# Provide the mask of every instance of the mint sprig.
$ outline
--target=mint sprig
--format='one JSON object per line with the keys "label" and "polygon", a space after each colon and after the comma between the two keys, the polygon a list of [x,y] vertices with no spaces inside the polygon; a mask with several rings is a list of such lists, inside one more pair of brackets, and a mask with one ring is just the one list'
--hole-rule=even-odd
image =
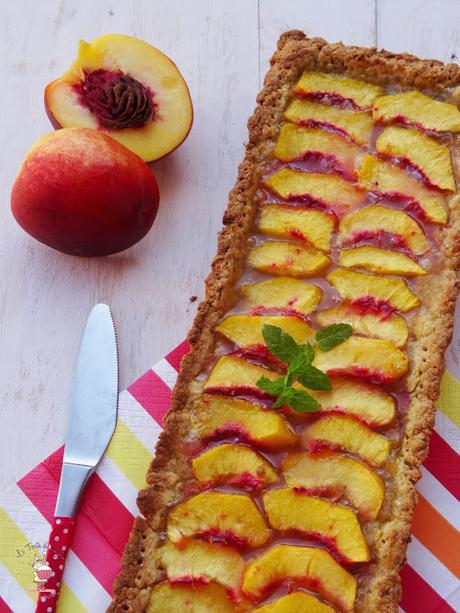
{"label": "mint sprig", "polygon": [[348,339],[352,333],[352,327],[348,324],[333,324],[319,330],[315,335],[316,341],[315,346],[309,343],[299,344],[287,333],[278,327],[270,325],[264,325],[262,331],[265,342],[270,352],[275,356],[288,365],[286,374],[278,379],[272,380],[264,376],[259,378],[255,385],[276,399],[271,408],[276,409],[286,404],[296,411],[302,413],[317,411],[320,405],[318,401],[306,391],[294,388],[293,384],[296,380],[305,388],[317,391],[331,390],[331,383],[328,375],[312,365],[314,359],[316,346],[323,351],[329,351]]}

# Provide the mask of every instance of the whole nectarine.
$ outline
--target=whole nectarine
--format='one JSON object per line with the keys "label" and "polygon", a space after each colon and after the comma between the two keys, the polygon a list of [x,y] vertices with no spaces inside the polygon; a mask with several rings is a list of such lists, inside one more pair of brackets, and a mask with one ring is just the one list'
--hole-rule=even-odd
{"label": "whole nectarine", "polygon": [[159,202],[159,192],[157,183],[149,168],[142,159],[125,147],[100,131],[84,128],[71,128],[60,130],[43,136],[34,143],[24,159],[12,189],[11,204],[13,215],[21,227],[33,237],[51,247],[68,254],[84,256],[98,256],[109,255],[123,250],[138,242],[150,229],[155,218]]}

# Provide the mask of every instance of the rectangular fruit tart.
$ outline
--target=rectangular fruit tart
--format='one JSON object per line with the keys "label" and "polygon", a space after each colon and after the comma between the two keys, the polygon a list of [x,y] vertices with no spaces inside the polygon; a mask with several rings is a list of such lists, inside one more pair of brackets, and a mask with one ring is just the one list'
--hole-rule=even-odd
{"label": "rectangular fruit tart", "polygon": [[444,362],[443,355],[452,333],[460,239],[460,200],[457,194],[460,79],[460,67],[377,50],[330,44],[294,31],[282,35],[249,126],[249,140],[235,187],[230,194],[218,250],[190,336],[191,351],[184,360],[165,425],[138,504],[143,516],[136,520],[115,586],[111,612],[268,613],[397,612],[401,589],[399,576],[410,534],[420,465],[426,456]]}

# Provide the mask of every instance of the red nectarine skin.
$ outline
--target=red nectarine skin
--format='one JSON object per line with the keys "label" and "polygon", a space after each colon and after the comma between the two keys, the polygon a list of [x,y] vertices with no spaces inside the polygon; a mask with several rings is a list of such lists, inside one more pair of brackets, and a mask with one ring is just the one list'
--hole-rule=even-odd
{"label": "red nectarine skin", "polygon": [[146,164],[134,153],[101,131],[84,128],[68,128],[44,136],[33,145],[26,156],[13,186],[11,201],[13,215],[22,228],[36,239],[64,253],[83,256],[102,256],[119,252],[135,244],[148,232],[155,218],[159,202],[159,192],[157,182]]}

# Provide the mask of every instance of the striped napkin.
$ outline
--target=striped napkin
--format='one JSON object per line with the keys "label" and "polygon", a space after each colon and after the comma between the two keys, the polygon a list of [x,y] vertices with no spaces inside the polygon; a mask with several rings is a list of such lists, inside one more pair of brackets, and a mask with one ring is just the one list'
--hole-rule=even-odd
{"label": "striped napkin", "polygon": [[[116,431],[105,455],[84,494],[78,516],[73,544],[68,556],[57,613],[101,613],[109,604],[112,583],[120,568],[120,559],[137,511],[135,502],[137,493],[145,484],[145,474],[161,429],[163,417],[168,408],[181,359],[189,347],[185,341],[148,371],[120,395],[119,416]],[[418,486],[420,500],[415,513],[412,541],[408,550],[408,562],[402,572],[404,590],[401,610],[407,613],[451,613],[460,611],[460,372],[453,359],[448,360],[449,371],[444,377],[429,457],[425,463],[422,478]],[[33,611],[37,595],[34,570],[40,564],[39,557],[46,546],[57,494],[63,451],[62,446],[21,479],[4,497],[0,510],[0,612],[28,613]]]}

